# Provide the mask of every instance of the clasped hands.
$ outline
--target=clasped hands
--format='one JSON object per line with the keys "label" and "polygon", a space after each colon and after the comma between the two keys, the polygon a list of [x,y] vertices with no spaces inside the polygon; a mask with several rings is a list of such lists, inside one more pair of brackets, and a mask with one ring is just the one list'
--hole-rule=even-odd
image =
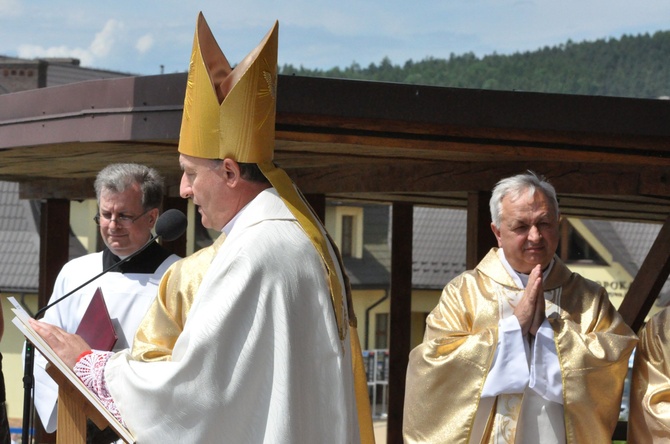
{"label": "clasped hands", "polygon": [[513,313],[517,318],[524,336],[529,333],[534,337],[546,316],[545,313],[545,303],[542,279],[542,272],[541,265],[539,264],[534,267],[529,276],[528,284],[526,286],[523,297],[519,303],[515,308]]}

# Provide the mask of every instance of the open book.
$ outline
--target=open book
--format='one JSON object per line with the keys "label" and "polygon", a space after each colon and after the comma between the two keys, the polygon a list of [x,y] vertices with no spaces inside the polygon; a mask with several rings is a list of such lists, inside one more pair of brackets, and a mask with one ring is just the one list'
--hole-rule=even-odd
{"label": "open book", "polygon": [[[122,440],[128,443],[134,443],[135,439],[129,431],[107,410],[94,393],[90,391],[76,375],[60,358],[53,350],[30,325],[29,321],[30,317],[14,297],[9,297],[8,300],[13,306],[12,310],[16,317],[12,321],[23,334],[46,359],[52,365],[58,370],[76,391],[80,393],[95,411],[97,411]],[[59,397],[61,394],[62,384],[59,384]]]}

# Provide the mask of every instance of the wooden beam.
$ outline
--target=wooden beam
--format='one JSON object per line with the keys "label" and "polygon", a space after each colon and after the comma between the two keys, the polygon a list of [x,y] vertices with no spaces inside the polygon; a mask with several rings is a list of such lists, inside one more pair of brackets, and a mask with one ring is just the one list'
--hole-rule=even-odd
{"label": "wooden beam", "polygon": [[21,182],[19,188],[19,195],[20,199],[65,199],[72,201],[91,199],[96,199],[94,187],[94,178],[86,179],[32,179],[29,181]]}
{"label": "wooden beam", "polygon": [[[397,158],[375,161],[360,161],[355,164],[342,163],[316,168],[286,168],[290,175],[306,193],[370,193],[375,192],[390,193],[449,192],[490,191],[500,179],[531,170],[543,175],[562,193],[569,195],[614,196],[641,196],[640,189],[643,176],[647,177],[644,184],[648,192],[658,189],[659,197],[667,197],[664,172],[668,169],[653,166],[611,165],[602,165],[596,168],[592,164],[572,162],[542,162],[530,160],[489,162],[422,160]],[[652,184],[650,177],[659,181],[658,187]]]}
{"label": "wooden beam", "polygon": [[643,324],[646,317],[658,296],[670,273],[670,236],[670,215],[666,220],[637,274],[632,282],[619,310],[624,319],[636,333]]}
{"label": "wooden beam", "polygon": [[411,204],[400,203],[392,205],[391,280],[390,327],[391,335],[389,351],[389,396],[387,430],[387,444],[403,444],[402,429],[406,371],[410,349],[411,313],[412,278],[412,254],[413,208]]}

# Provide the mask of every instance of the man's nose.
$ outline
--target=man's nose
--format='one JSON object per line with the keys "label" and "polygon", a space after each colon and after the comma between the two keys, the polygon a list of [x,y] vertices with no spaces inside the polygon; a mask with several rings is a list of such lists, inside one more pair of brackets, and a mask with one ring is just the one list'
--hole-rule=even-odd
{"label": "man's nose", "polygon": [[528,238],[532,241],[539,241],[542,237],[541,232],[537,226],[534,225],[530,227]]}
{"label": "man's nose", "polygon": [[183,174],[180,183],[180,196],[185,199],[187,199],[191,197],[191,187],[189,183],[186,179],[185,174]]}

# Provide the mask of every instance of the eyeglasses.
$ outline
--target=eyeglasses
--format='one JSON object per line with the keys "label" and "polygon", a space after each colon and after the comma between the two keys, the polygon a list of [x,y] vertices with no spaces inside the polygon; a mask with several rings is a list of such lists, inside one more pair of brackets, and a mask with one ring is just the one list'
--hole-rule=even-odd
{"label": "eyeglasses", "polygon": [[110,222],[115,222],[118,226],[122,226],[127,227],[133,224],[137,220],[148,213],[152,209],[148,209],[141,214],[135,217],[127,215],[121,214],[114,219],[105,215],[97,214],[93,219],[97,225],[108,225],[112,223]]}

